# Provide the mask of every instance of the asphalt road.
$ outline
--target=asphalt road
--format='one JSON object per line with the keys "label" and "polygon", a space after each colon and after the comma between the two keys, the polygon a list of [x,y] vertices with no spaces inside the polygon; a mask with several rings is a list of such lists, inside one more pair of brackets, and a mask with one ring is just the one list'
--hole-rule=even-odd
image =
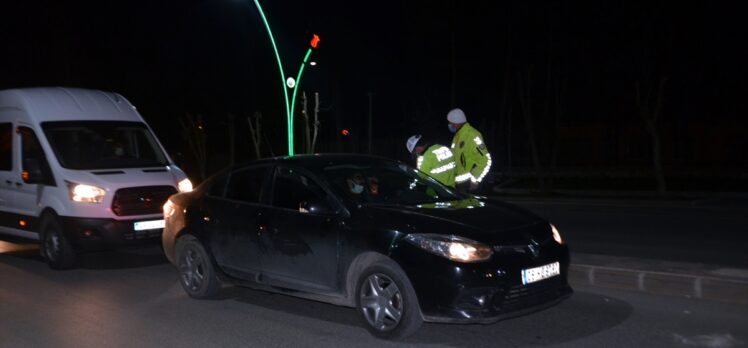
{"label": "asphalt road", "polygon": [[507,200],[519,205],[547,219],[556,225],[574,252],[709,264],[748,269],[748,206],[701,206],[680,202],[652,202],[644,201],[610,202],[594,200],[515,200]]}
{"label": "asphalt road", "polygon": [[568,347],[746,347],[748,340],[748,306],[597,288],[578,287],[571,298],[557,306],[541,312],[489,325],[461,325],[425,324],[416,335],[401,342],[386,342],[374,338],[360,325],[355,310],[286,296],[227,286],[215,300],[195,300],[187,297],[178,283],[176,271],[161,255],[158,248],[139,249],[103,254],[92,254],[84,257],[78,269],[67,271],[51,271],[40,259],[35,248],[0,242],[0,347],[206,347],[371,347],[394,346],[518,347],[535,346]]}

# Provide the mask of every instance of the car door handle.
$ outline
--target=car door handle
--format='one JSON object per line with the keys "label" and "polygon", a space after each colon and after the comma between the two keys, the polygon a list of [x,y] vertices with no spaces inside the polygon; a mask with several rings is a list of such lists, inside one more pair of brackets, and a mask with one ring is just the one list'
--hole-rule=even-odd
{"label": "car door handle", "polygon": [[10,185],[11,183],[12,185],[12,181],[8,180],[5,180],[6,184]]}

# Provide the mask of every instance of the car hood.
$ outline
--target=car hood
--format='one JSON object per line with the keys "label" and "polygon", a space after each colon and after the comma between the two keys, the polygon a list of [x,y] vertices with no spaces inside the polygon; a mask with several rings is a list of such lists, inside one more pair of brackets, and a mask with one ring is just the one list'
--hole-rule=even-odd
{"label": "car hood", "polygon": [[478,241],[491,244],[502,244],[525,243],[531,238],[542,240],[550,236],[550,230],[546,221],[531,213],[513,205],[493,200],[481,200],[470,198],[462,200],[412,205],[369,205],[363,207],[373,222],[385,222],[393,228],[405,233],[431,233],[463,236]]}

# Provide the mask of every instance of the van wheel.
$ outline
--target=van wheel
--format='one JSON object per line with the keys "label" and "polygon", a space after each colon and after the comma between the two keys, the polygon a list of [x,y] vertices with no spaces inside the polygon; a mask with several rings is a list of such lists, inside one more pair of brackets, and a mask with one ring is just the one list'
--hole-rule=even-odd
{"label": "van wheel", "polygon": [[191,235],[185,235],[178,239],[176,245],[176,255],[177,265],[180,275],[180,283],[187,294],[191,297],[199,299],[209,298],[217,294],[221,286],[220,281],[217,276],[212,263],[210,257],[198,239]]}
{"label": "van wheel", "polygon": [[59,270],[72,268],[75,262],[75,253],[73,249],[65,235],[61,226],[57,219],[52,216],[48,215],[43,217],[40,225],[41,233],[41,247],[42,255],[47,262],[50,268]]}
{"label": "van wheel", "polygon": [[357,309],[366,328],[375,336],[387,339],[398,339],[406,337],[416,332],[423,322],[417,298],[414,290],[406,275],[398,268],[393,268],[390,264],[376,263],[365,270],[359,278],[356,293]]}

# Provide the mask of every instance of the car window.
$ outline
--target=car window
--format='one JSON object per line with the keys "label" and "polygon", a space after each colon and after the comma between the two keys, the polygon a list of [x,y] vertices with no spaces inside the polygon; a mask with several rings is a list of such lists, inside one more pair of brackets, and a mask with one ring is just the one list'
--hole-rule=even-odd
{"label": "car window", "polygon": [[461,199],[457,193],[428,176],[410,167],[403,165],[384,164],[380,165],[374,164],[370,165],[341,165],[331,166],[324,169],[325,178],[330,184],[333,190],[344,199],[357,203],[394,204],[416,204],[431,203],[439,201]]}
{"label": "car window", "polygon": [[273,206],[295,210],[302,212],[307,212],[306,207],[311,203],[318,204],[322,204],[329,208],[326,192],[308,175],[292,168],[284,167],[279,167],[276,171],[275,179],[273,187]]}
{"label": "car window", "polygon": [[8,171],[12,170],[12,148],[13,144],[12,137],[12,123],[2,123],[0,126],[0,170],[4,171]]}
{"label": "car window", "polygon": [[269,166],[262,166],[260,167],[253,167],[239,170],[231,173],[226,189],[225,198],[251,203],[257,203],[261,202],[263,186],[269,170]]}

